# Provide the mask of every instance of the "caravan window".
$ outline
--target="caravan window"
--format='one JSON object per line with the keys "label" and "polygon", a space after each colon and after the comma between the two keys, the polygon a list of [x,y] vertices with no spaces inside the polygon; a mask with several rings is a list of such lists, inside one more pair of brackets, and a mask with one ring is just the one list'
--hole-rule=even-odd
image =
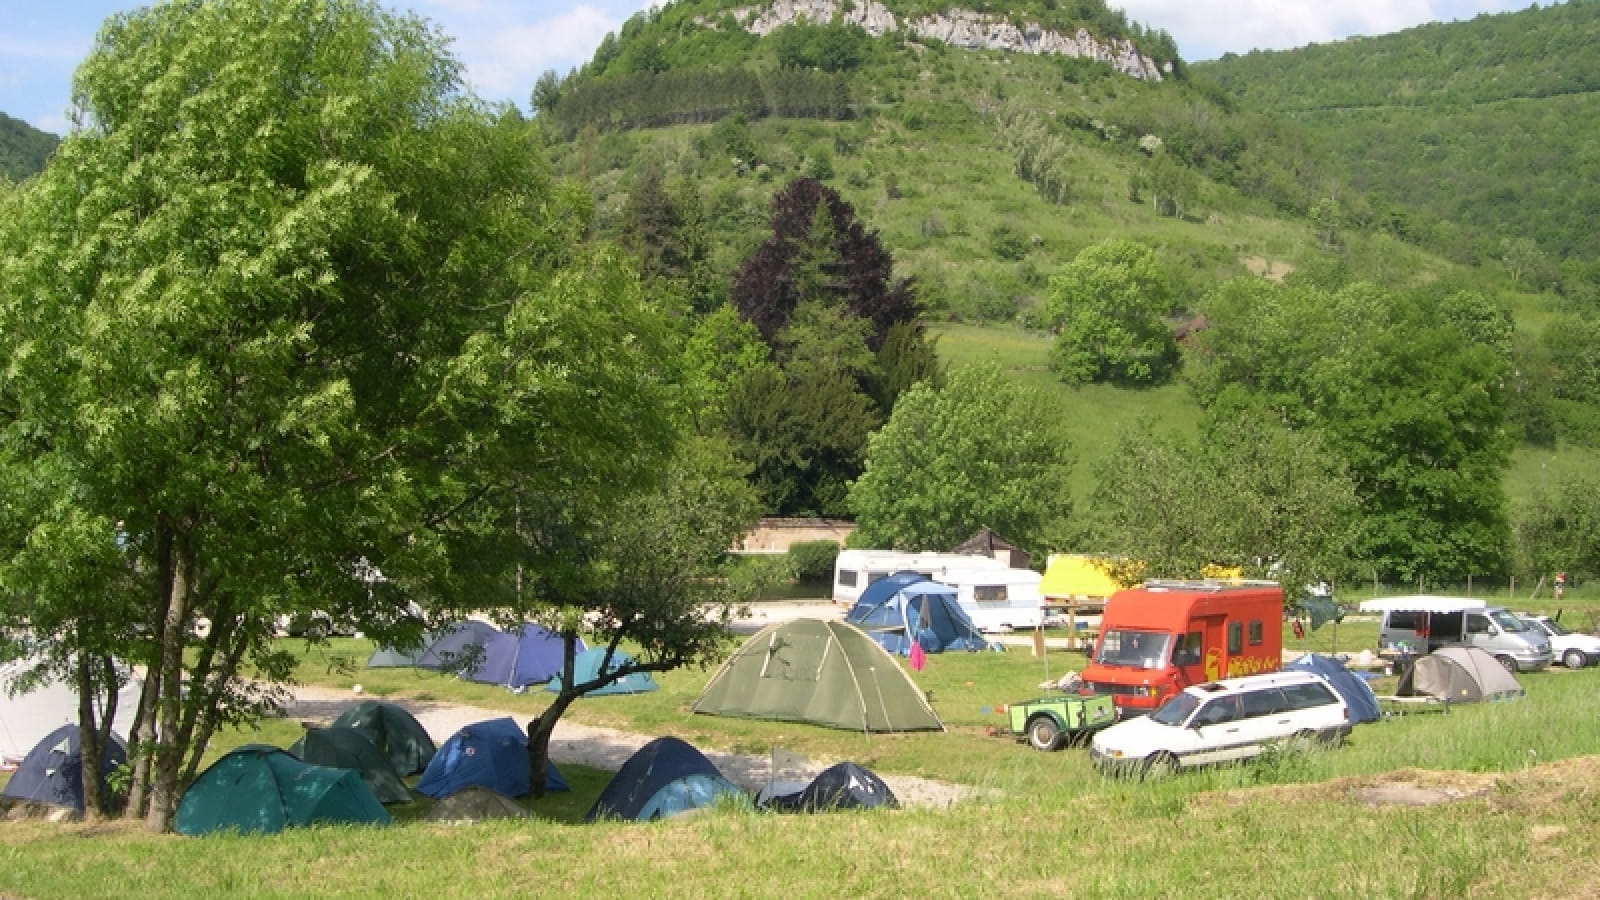
{"label": "caravan window", "polygon": [[854,587],[857,582],[857,573],[853,570],[840,570],[838,577],[838,584],[845,587]]}
{"label": "caravan window", "polygon": [[974,598],[977,603],[984,604],[1004,604],[1007,600],[1007,587],[1003,585],[980,585],[974,587]]}
{"label": "caravan window", "polygon": [[1261,620],[1252,620],[1249,624],[1249,643],[1253,646],[1263,644],[1263,624]]}
{"label": "caravan window", "polygon": [[1234,622],[1228,624],[1227,631],[1227,650],[1229,654],[1237,654],[1243,651],[1243,628],[1242,623]]}
{"label": "caravan window", "polygon": [[1418,630],[1418,624],[1419,614],[1412,611],[1392,611],[1388,614],[1387,627],[1392,629],[1414,631]]}

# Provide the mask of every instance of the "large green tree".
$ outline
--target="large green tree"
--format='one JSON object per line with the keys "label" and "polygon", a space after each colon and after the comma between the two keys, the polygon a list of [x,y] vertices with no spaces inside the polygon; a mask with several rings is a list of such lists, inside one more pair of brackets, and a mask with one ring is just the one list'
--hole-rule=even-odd
{"label": "large green tree", "polygon": [[1136,242],[1118,239],[1105,241],[1086,248],[1050,280],[1045,309],[1046,322],[1058,332],[1052,354],[1052,367],[1068,383],[1107,382],[1138,385],[1160,383],[1170,376],[1179,360],[1176,342],[1164,318],[1171,310],[1170,290],[1150,248]]}
{"label": "large green tree", "polygon": [[[319,608],[354,618],[378,638],[399,633],[397,607],[416,600],[445,614],[470,606],[532,609],[541,595],[584,603],[600,525],[575,520],[553,529],[538,514],[556,501],[599,517],[642,486],[674,443],[661,371],[662,327],[629,268],[581,245],[590,215],[585,195],[553,184],[523,124],[464,95],[444,37],[417,20],[359,0],[201,0],[142,8],[109,19],[73,82],[80,122],[42,175],[11,198],[0,231],[0,464],[0,577],[12,626],[27,620],[43,653],[123,654],[148,668],[134,732],[138,752],[131,810],[157,829],[168,827],[183,779],[219,722],[260,712],[278,698],[239,677],[250,662],[270,679],[286,671],[269,638],[275,617]],[[358,574],[376,566],[388,580],[375,596]],[[204,639],[191,628],[203,616],[212,626]]]}
{"label": "large green tree", "polygon": [[1036,390],[1018,384],[991,362],[957,368],[940,388],[925,381],[904,392],[885,426],[869,438],[865,471],[850,487],[849,505],[858,522],[853,539],[862,545],[905,550],[946,550],[985,525],[1035,551],[1043,549],[1045,536],[1070,514],[1071,500],[1068,482],[1072,464],[1071,445],[1057,414]]}
{"label": "large green tree", "polygon": [[1354,552],[1382,577],[1412,582],[1419,577],[1450,580],[1503,572],[1509,547],[1509,523],[1500,481],[1510,461],[1508,360],[1493,342],[1486,343],[1476,317],[1445,314],[1432,299],[1390,292],[1362,282],[1332,289],[1307,284],[1280,286],[1258,279],[1240,279],[1209,294],[1201,307],[1210,325],[1197,335],[1187,367],[1202,403],[1212,407],[1236,394],[1290,428],[1313,430],[1354,480],[1362,506],[1362,528]]}

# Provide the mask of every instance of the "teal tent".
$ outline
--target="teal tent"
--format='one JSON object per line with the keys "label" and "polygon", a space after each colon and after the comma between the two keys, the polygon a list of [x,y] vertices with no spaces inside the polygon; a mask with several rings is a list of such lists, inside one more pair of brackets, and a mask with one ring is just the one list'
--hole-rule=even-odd
{"label": "teal tent", "polygon": [[[660,689],[649,672],[633,672],[601,688],[589,692],[584,696],[645,693]],[[574,681],[578,686],[600,677],[601,667],[608,651],[606,647],[593,647],[578,653],[574,659]],[[633,659],[620,651],[612,653],[612,662],[607,671],[612,671],[633,663]],[[559,692],[562,686],[562,678],[559,672],[547,683],[546,691]]]}
{"label": "teal tent", "polygon": [[353,729],[312,727],[289,749],[289,753],[304,762],[314,765],[338,769],[350,769],[356,771],[375,797],[383,804],[411,802],[412,796],[392,762],[363,734]]}
{"label": "teal tent", "polygon": [[262,745],[245,745],[228,752],[198,777],[181,798],[173,825],[180,834],[197,835],[230,830],[246,833],[275,833],[288,827],[327,823],[392,824],[392,819],[355,771],[308,765],[280,749]]}

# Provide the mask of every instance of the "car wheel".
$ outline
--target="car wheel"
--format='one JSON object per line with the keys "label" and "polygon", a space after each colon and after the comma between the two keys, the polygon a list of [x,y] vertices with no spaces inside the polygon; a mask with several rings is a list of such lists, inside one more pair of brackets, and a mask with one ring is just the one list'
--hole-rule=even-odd
{"label": "car wheel", "polygon": [[1030,745],[1037,750],[1048,752],[1052,752],[1060,749],[1064,742],[1064,737],[1062,731],[1053,718],[1047,715],[1037,716],[1028,723],[1027,735]]}
{"label": "car wheel", "polygon": [[1582,651],[1575,649],[1570,649],[1563,654],[1562,661],[1563,665],[1570,669],[1583,669],[1587,664],[1587,656]]}
{"label": "car wheel", "polygon": [[1164,780],[1175,776],[1180,767],[1177,758],[1168,752],[1158,752],[1147,759],[1144,765],[1142,774],[1144,780]]}
{"label": "car wheel", "polygon": [[1509,656],[1503,655],[1495,657],[1505,670],[1514,675],[1518,673],[1518,667],[1515,659]]}

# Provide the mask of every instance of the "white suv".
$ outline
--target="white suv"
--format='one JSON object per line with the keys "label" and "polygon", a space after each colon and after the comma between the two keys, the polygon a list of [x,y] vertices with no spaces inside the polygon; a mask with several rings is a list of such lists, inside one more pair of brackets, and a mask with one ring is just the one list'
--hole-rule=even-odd
{"label": "white suv", "polygon": [[1547,636],[1555,659],[1568,669],[1580,669],[1600,661],[1600,637],[1569,631],[1548,616],[1517,613],[1519,617],[1532,626],[1537,634]]}
{"label": "white suv", "polygon": [[1252,758],[1272,743],[1296,739],[1334,744],[1343,740],[1352,729],[1347,705],[1323,677],[1309,672],[1282,672],[1222,680],[1193,686],[1174,696],[1149,716],[1120,722],[1095,734],[1091,743],[1091,758],[1101,771],[1144,774],[1165,774],[1184,768]]}

